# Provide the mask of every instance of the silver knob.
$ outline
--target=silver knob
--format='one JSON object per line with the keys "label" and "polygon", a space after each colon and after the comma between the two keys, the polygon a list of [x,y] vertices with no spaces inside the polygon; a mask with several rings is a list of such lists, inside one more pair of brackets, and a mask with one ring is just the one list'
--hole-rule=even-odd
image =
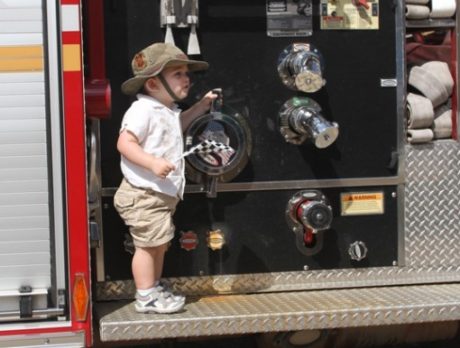
{"label": "silver knob", "polygon": [[298,208],[297,214],[300,221],[305,227],[313,229],[315,231],[329,229],[332,222],[333,215],[331,207],[323,202],[319,201],[306,201],[302,202]]}
{"label": "silver knob", "polygon": [[279,57],[278,64],[278,72],[282,82],[288,87],[294,90],[298,90],[308,93],[313,93],[324,87],[325,81],[322,76],[323,70],[323,59],[319,51],[313,46],[307,43],[295,43],[285,48]]}
{"label": "silver knob", "polygon": [[367,257],[368,249],[364,242],[360,241],[356,241],[349,245],[349,247],[348,252],[352,260],[359,261],[360,261]]}

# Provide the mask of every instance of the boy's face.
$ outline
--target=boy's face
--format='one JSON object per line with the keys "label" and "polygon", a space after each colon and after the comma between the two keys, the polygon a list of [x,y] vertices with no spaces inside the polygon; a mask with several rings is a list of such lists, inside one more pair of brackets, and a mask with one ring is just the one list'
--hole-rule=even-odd
{"label": "boy's face", "polygon": [[189,70],[187,65],[183,65],[179,66],[173,67],[168,67],[163,70],[162,74],[164,78],[173,92],[179,99],[183,99],[187,97],[189,92],[190,86]]}

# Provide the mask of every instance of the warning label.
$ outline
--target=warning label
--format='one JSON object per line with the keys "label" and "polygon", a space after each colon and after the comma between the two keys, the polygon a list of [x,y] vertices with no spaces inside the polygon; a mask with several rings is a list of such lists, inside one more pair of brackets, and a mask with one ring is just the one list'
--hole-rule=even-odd
{"label": "warning label", "polygon": [[363,215],[384,214],[384,196],[383,192],[361,192],[357,193],[341,193],[341,216],[358,215]]}
{"label": "warning label", "polygon": [[320,25],[322,30],[375,30],[379,29],[379,0],[367,0],[365,3],[361,4],[353,0],[321,0],[321,21]]}

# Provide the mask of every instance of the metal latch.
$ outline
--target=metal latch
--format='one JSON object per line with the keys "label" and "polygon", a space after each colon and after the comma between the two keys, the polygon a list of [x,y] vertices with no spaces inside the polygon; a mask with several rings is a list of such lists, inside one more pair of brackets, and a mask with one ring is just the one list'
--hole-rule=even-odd
{"label": "metal latch", "polygon": [[20,296],[19,301],[20,318],[31,318],[32,316],[32,287],[30,286],[21,286],[19,289]]}

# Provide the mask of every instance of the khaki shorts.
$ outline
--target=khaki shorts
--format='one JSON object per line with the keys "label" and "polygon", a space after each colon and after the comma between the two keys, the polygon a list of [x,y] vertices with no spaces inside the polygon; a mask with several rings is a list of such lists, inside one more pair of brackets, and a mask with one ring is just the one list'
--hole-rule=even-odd
{"label": "khaki shorts", "polygon": [[175,227],[172,220],[172,216],[174,212],[179,199],[165,194],[148,189],[139,188],[132,186],[124,178],[114,197],[114,206],[127,226],[129,226],[134,245],[138,247],[154,247],[162,245],[168,242],[174,238]]}

